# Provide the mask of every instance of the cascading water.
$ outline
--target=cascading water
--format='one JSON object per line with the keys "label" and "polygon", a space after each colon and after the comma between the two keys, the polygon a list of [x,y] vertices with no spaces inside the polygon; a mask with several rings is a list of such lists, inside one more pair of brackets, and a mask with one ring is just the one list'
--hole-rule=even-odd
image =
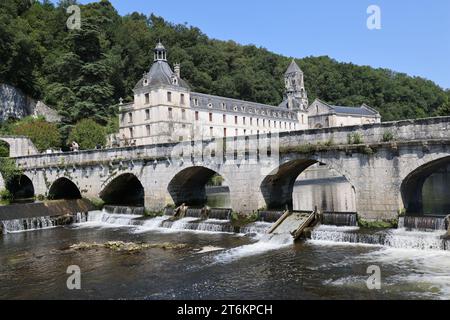
{"label": "cascading water", "polygon": [[330,213],[326,212],[322,214],[322,224],[326,225],[343,226],[357,226],[357,214],[355,213]]}
{"label": "cascading water", "polygon": [[6,220],[1,222],[2,230],[3,234],[20,232],[51,228],[57,226],[64,225],[75,222],[76,223],[87,222],[87,213],[77,213],[68,217],[64,219],[60,217],[37,217],[22,219]]}
{"label": "cascading water", "polygon": [[436,231],[435,232],[409,231],[405,229],[389,230],[385,230],[373,232],[364,231],[356,227],[346,227],[328,226],[322,225],[311,232],[311,239],[314,241],[320,241],[359,244],[365,244],[385,246],[394,248],[409,249],[432,250],[450,250],[450,241],[443,238],[444,233]]}
{"label": "cascading water", "polygon": [[139,215],[143,215],[145,211],[145,207],[137,207],[121,206],[117,206],[105,205],[103,209],[108,213],[117,214]]}
{"label": "cascading water", "polygon": [[426,231],[439,230],[446,230],[445,217],[431,216],[406,216],[399,218],[399,228],[404,228],[409,229]]}
{"label": "cascading water", "polygon": [[[205,219],[201,219],[197,217],[197,212],[199,216],[201,209],[189,209],[188,214],[195,216],[190,216],[177,220],[173,220],[173,217],[167,215],[154,218],[147,218],[142,215],[118,214],[112,214],[105,211],[107,210],[89,212],[87,225],[98,224],[105,227],[112,226],[125,226],[136,227],[135,232],[144,232],[152,230],[163,231],[177,231],[182,230],[187,231],[210,232],[234,232],[234,228],[231,224],[229,220],[213,218]],[[216,211],[212,209],[217,216],[224,217],[229,215],[226,210],[220,209]]]}

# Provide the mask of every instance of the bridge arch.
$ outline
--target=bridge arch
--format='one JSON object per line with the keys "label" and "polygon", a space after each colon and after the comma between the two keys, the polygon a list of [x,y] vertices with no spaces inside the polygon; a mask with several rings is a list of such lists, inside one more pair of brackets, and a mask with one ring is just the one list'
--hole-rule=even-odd
{"label": "bridge arch", "polygon": [[53,182],[49,190],[48,198],[54,200],[67,199],[65,200],[79,199],[82,197],[79,189],[76,184],[67,178],[61,177]]}
{"label": "bridge arch", "polygon": [[144,188],[137,176],[132,173],[123,173],[109,182],[106,186],[100,193],[100,198],[107,204],[113,205],[134,206],[144,206],[145,199],[145,195]]}
{"label": "bridge arch", "polygon": [[[307,210],[313,209],[317,205],[321,210],[346,211],[357,211],[356,206],[356,190],[354,186],[350,181],[347,175],[335,167],[333,161],[321,162],[326,160],[323,160],[313,156],[305,158],[292,158],[287,159],[279,166],[263,179],[260,185],[260,189],[267,209],[272,209]],[[326,188],[322,188],[318,197],[314,197],[314,185],[308,185],[308,183],[314,183],[316,188],[323,186],[336,181],[340,183],[346,183],[347,191],[345,197],[349,197],[348,204],[333,204],[327,199],[329,190]],[[302,196],[294,208],[294,188],[300,187],[300,193],[308,190],[310,199],[307,204],[301,204],[305,200]],[[311,168],[316,164],[318,171],[328,173],[323,177],[313,177],[313,179],[301,176],[306,170]],[[328,177],[333,171],[338,176],[332,179]],[[308,182],[309,179],[315,182]],[[329,208],[332,204],[334,208]],[[300,183],[300,186],[295,185]],[[309,186],[309,189],[304,186]],[[306,208],[305,205],[310,207]]]}
{"label": "bridge arch", "polygon": [[13,200],[24,200],[33,199],[35,195],[35,191],[33,183],[31,179],[23,174],[14,178],[6,184],[6,188],[11,194]]}
{"label": "bridge arch", "polygon": [[[208,186],[213,179],[217,177],[222,181],[229,182],[223,175],[212,169],[204,166],[193,166],[191,167],[185,168],[175,174],[169,183],[167,189],[172,199],[176,206],[180,205],[184,203],[189,206],[203,206],[210,200],[208,195],[210,195]],[[215,186],[222,189],[226,199],[222,200],[226,203],[230,203],[230,186],[223,184],[225,185]],[[216,207],[221,205],[212,205]]]}
{"label": "bridge arch", "polygon": [[[426,213],[431,214],[450,214],[450,199],[448,191],[450,187],[450,182],[446,174],[450,172],[450,156],[445,156],[423,163],[408,173],[401,183],[401,193],[403,204],[407,214],[422,214]],[[429,193],[425,195],[425,188],[428,183],[432,183],[433,177],[438,177],[440,174],[444,177],[437,182],[438,186],[434,188],[430,186],[431,189]],[[427,208],[427,201],[436,201],[436,199],[440,200],[431,208]]]}

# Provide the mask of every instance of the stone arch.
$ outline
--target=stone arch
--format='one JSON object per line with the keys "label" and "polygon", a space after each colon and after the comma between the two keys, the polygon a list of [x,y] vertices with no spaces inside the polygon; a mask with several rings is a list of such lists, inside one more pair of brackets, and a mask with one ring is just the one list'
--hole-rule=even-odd
{"label": "stone arch", "polygon": [[144,188],[137,176],[132,173],[124,173],[115,178],[107,184],[105,188],[100,192],[100,198],[107,204],[113,205],[134,206],[144,206],[144,201],[145,195]]}
{"label": "stone arch", "polygon": [[[185,168],[175,174],[173,178],[170,181],[167,189],[172,199],[176,206],[180,205],[184,203],[189,206],[201,206],[206,204],[208,199],[206,186],[209,180],[216,175],[221,176],[226,181],[228,180],[220,173],[204,166],[194,166]],[[230,190],[229,185],[223,188],[226,189],[229,196]]]}
{"label": "stone arch", "polygon": [[35,195],[34,190],[34,186],[32,180],[26,175],[23,174],[14,178],[6,184],[6,188],[11,194],[13,200],[24,200],[33,199]]}
{"label": "stone arch", "polygon": [[353,184],[349,179],[346,173],[335,167],[331,161],[322,160],[313,156],[309,158],[294,159],[290,158],[285,161],[273,171],[263,179],[260,185],[260,190],[264,199],[267,209],[283,209],[287,208],[290,210],[294,210],[293,201],[293,193],[296,180],[304,171],[315,164],[327,164],[329,169],[337,172],[350,184],[356,207],[356,190]]}
{"label": "stone arch", "polygon": [[48,194],[48,198],[53,200],[66,199],[66,200],[73,199],[80,199],[81,195],[80,191],[76,184],[67,178],[61,177],[52,183]]}
{"label": "stone arch", "polygon": [[[401,189],[401,195],[404,207],[409,214],[423,214],[423,188],[426,180],[440,169],[450,165],[450,156],[446,156],[435,159],[433,159],[427,162],[422,163],[421,165],[410,171],[402,181],[400,191]],[[449,211],[450,209],[450,201],[449,203]],[[445,215],[445,212],[441,213]]]}

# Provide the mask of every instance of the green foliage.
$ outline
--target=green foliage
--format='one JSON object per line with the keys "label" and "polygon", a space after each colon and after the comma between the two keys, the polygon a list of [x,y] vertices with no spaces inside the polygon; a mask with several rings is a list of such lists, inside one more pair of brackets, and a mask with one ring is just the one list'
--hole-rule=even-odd
{"label": "green foliage", "polygon": [[76,141],[79,145],[81,149],[94,149],[98,145],[104,146],[106,143],[106,133],[104,127],[98,124],[94,121],[90,119],[85,119],[80,121],[74,126],[69,135],[67,143],[69,144],[73,141]]}
{"label": "green foliage", "polygon": [[8,143],[4,142],[5,141],[0,141],[0,157],[9,157],[9,147]]}
{"label": "green foliage", "polygon": [[358,217],[358,224],[361,228],[370,229],[380,229],[397,228],[398,224],[398,219],[387,220],[379,221],[369,221],[362,219]]}
{"label": "green foliage", "polygon": [[208,186],[222,186],[222,184],[224,181],[223,177],[218,174],[216,174],[212,176],[207,183]]}
{"label": "green foliage", "polygon": [[0,189],[0,200],[9,202],[9,201],[13,200],[13,196],[10,191],[6,189],[2,189],[1,191]]}
{"label": "green foliage", "polygon": [[241,227],[254,222],[258,220],[259,216],[258,212],[254,212],[251,214],[243,214],[235,212],[233,212],[231,216],[231,224],[235,227]]}
{"label": "green foliage", "polygon": [[43,152],[42,151],[53,148],[59,148],[61,145],[61,137],[58,129],[55,124],[49,123],[44,120],[40,118],[36,119],[29,117],[23,119],[14,125],[12,132],[15,135],[20,135],[24,136],[29,137],[39,151]]}
{"label": "green foliage", "polygon": [[348,144],[362,144],[363,142],[363,138],[361,134],[357,132],[352,133],[348,134],[347,139]]}
{"label": "green foliage", "polygon": [[[65,10],[72,0],[61,1],[57,6],[48,1],[1,0],[0,5],[0,81],[17,86],[33,97],[41,99],[58,110],[63,117],[62,136],[66,137],[71,125],[84,118],[89,118],[105,126],[116,114],[118,98],[122,97],[129,102],[132,98],[132,90],[144,71],[149,69],[153,59],[152,50],[158,39],[162,39],[169,52],[169,64],[180,62],[182,75],[195,91],[226,96],[275,105],[280,103],[284,86],[283,75],[291,59],[252,45],[240,45],[232,41],[222,41],[210,39],[197,28],[181,24],[172,24],[159,17],[134,13],[121,17],[108,0],[80,5],[83,19],[81,30],[67,30],[66,23],[68,16]],[[440,115],[450,115],[449,94],[431,81],[418,77],[412,77],[386,69],[374,69],[370,67],[338,62],[326,56],[305,58],[297,61],[304,72],[306,88],[311,101],[318,97],[329,103],[337,105],[359,105],[365,103],[380,111],[384,121]]]}
{"label": "green foliage", "polygon": [[385,142],[389,142],[394,140],[394,134],[390,131],[385,131],[383,134],[383,136],[382,141]]}
{"label": "green foliage", "polygon": [[0,172],[4,180],[5,184],[5,185],[9,183],[19,176],[23,173],[21,169],[17,167],[16,163],[13,159],[9,158],[0,158]]}

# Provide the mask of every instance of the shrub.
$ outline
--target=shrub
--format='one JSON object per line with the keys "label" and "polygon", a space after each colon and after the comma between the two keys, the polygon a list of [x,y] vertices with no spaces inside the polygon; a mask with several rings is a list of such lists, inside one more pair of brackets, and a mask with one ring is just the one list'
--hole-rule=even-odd
{"label": "shrub", "polygon": [[95,149],[97,145],[105,146],[106,142],[106,133],[105,128],[98,124],[94,121],[90,119],[85,119],[78,122],[72,129],[69,135],[67,143],[69,144],[73,141],[76,141],[79,145],[81,149]]}
{"label": "shrub", "polygon": [[56,125],[39,118],[38,119],[30,118],[26,118],[14,125],[12,134],[25,136],[29,138],[40,152],[49,149],[60,148],[61,144],[61,137],[58,129]]}
{"label": "shrub", "polygon": [[6,189],[2,189],[0,192],[0,199],[3,200],[12,200],[13,197],[10,191]]}
{"label": "shrub", "polygon": [[348,144],[362,144],[363,142],[363,138],[361,134],[357,132],[353,133],[348,134],[347,138]]}
{"label": "shrub", "polygon": [[389,142],[393,140],[394,140],[394,136],[392,132],[388,131],[384,132],[382,140],[384,142]]}

